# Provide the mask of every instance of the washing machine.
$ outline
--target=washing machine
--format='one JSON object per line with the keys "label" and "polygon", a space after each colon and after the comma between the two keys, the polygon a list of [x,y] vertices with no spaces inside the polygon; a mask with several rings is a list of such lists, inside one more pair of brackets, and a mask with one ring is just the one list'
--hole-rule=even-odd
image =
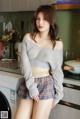
{"label": "washing machine", "polygon": [[0,70],[0,119],[14,119],[14,117],[17,105],[17,100],[16,87],[19,80],[21,76],[16,74],[6,73],[8,72],[1,72]]}

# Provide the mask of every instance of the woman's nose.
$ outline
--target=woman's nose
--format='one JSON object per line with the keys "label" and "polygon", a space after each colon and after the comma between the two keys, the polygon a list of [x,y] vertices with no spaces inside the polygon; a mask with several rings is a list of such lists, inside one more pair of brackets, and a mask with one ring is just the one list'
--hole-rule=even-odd
{"label": "woman's nose", "polygon": [[41,26],[43,24],[43,20],[41,18],[39,22],[40,24]]}

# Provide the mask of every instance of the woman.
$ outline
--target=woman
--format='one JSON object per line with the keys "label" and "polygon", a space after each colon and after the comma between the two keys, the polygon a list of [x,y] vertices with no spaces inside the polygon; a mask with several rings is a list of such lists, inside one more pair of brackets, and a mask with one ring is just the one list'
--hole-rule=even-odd
{"label": "woman", "polygon": [[15,119],[48,119],[49,117],[50,112],[53,106],[53,109],[59,101],[63,96],[63,85],[62,87],[63,79],[63,73],[61,68],[63,57],[63,45],[62,41],[56,39],[57,31],[56,33],[57,29],[55,22],[53,18],[53,9],[51,6],[45,5],[44,6],[40,6],[37,10],[34,15],[34,31],[33,33],[29,33],[25,35],[22,44],[21,59],[21,63],[22,73],[25,79],[27,89],[28,89],[27,93],[25,98],[21,98],[20,102],[19,107],[16,114]]}

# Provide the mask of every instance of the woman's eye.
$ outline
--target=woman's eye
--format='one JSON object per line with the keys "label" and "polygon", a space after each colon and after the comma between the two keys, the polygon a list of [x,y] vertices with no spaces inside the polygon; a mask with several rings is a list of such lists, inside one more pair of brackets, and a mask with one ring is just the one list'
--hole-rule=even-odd
{"label": "woman's eye", "polygon": [[38,18],[35,20],[40,20],[40,18]]}
{"label": "woman's eye", "polygon": [[43,18],[44,19],[37,18],[36,21],[42,21],[40,20],[45,21],[47,21]]}

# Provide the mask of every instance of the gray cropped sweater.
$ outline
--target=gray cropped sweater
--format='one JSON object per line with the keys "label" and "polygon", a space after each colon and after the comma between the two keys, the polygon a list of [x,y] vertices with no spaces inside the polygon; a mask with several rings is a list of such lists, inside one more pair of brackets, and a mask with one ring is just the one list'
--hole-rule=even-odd
{"label": "gray cropped sweater", "polygon": [[63,84],[62,86],[63,80],[62,64],[63,58],[63,45],[62,41],[56,41],[56,45],[55,45],[54,49],[49,48],[45,48],[41,47],[35,42],[32,40],[29,34],[26,34],[23,39],[22,43],[21,52],[21,70],[24,77],[26,81],[26,85],[29,91],[30,96],[33,97],[39,94],[37,87],[37,85],[34,81],[34,78],[36,77],[33,77],[32,72],[32,67],[40,67],[50,69],[50,71],[54,80],[54,86],[56,91],[55,96],[55,98],[54,96],[56,102],[58,103],[60,99],[61,100],[63,96]]}

